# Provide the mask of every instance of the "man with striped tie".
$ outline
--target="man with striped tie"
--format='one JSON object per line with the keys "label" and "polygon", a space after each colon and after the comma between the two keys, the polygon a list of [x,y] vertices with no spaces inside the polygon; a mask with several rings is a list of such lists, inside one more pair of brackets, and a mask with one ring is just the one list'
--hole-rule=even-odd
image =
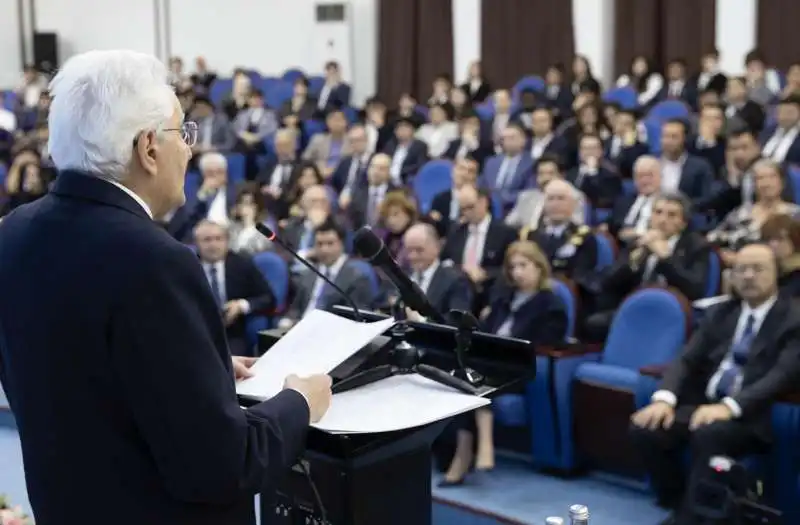
{"label": "man with striped tie", "polygon": [[[717,455],[739,457],[767,450],[770,444],[771,406],[781,394],[800,385],[800,308],[778,293],[776,260],[768,245],[754,244],[742,248],[737,254],[731,274],[736,297],[707,312],[705,321],[694,333],[681,354],[666,371],[660,388],[654,393],[650,404],[632,416],[632,430],[661,505],[676,511],[665,523],[694,523],[684,500],[685,489],[706,469],[710,458]],[[688,477],[681,471],[684,451],[688,443],[692,452],[692,469]]]}

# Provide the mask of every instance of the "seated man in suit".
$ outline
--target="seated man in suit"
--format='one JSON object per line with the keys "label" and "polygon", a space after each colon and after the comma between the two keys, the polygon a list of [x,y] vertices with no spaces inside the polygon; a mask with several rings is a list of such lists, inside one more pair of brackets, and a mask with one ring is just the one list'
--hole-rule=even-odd
{"label": "seated man in suit", "polygon": [[459,138],[451,141],[443,157],[457,162],[466,158],[473,158],[481,168],[486,160],[489,156],[494,155],[493,145],[482,136],[481,129],[481,122],[479,116],[472,110],[468,110],[459,118],[460,134]]}
{"label": "seated man in suit", "polygon": [[705,159],[688,153],[686,144],[688,133],[688,124],[680,119],[673,119],[666,122],[662,125],[661,144],[662,181],[661,190],[669,192],[679,191],[691,199],[693,203],[697,203],[709,197],[711,193],[714,176],[711,165]]}
{"label": "seated man in suit", "polygon": [[354,188],[353,196],[346,209],[351,226],[356,229],[366,225],[375,226],[380,218],[380,207],[388,193],[399,188],[392,183],[390,171],[391,161],[388,155],[380,153],[373,156],[370,162],[368,170],[368,184]]}
{"label": "seated man in suit", "polygon": [[464,221],[448,235],[443,251],[442,259],[452,261],[466,273],[476,290],[476,296],[473,306],[475,312],[479,312],[487,303],[490,290],[502,272],[505,253],[509,245],[517,239],[517,232],[503,223],[501,219],[493,218],[490,213],[490,193],[485,189],[472,186],[465,186],[458,193],[459,208]]}
{"label": "seated man in suit", "polygon": [[624,180],[632,177],[633,168],[636,161],[639,157],[649,152],[649,146],[639,140],[637,128],[637,115],[635,110],[629,109],[619,109],[613,120],[613,134],[605,143],[605,157],[617,167],[617,171]]}
{"label": "seated man in suit", "polygon": [[574,221],[575,209],[578,205],[577,190],[569,183],[559,178],[550,182],[544,190],[544,212],[540,227],[534,230],[523,228],[519,237],[535,242],[548,259],[554,276],[570,279],[579,282],[589,277],[594,271],[597,261],[597,246],[589,227]]}
{"label": "seated man in suit", "polygon": [[602,139],[598,135],[592,134],[584,134],[579,141],[579,165],[571,170],[567,175],[566,179],[585,194],[592,206],[596,208],[611,208],[616,198],[622,194],[622,181],[614,165],[604,160]]}
{"label": "seated man in suit", "polygon": [[625,195],[616,200],[614,207],[607,223],[601,225],[601,230],[610,232],[622,246],[635,241],[649,229],[653,203],[658,195],[661,185],[661,163],[654,157],[647,155],[639,157],[634,166],[634,182],[636,189],[636,195]]}
{"label": "seated man in suit", "polygon": [[763,149],[763,156],[782,164],[800,164],[800,95],[793,94],[781,99],[778,105],[776,115],[776,125],[771,129],[765,129],[762,139]]}
{"label": "seated man in suit", "polygon": [[339,64],[335,61],[330,61],[325,64],[325,82],[317,100],[317,115],[323,117],[333,110],[346,107],[350,104],[351,90],[351,86],[343,81]]}
{"label": "seated man in suit", "polygon": [[443,264],[440,259],[441,247],[439,237],[434,226],[427,223],[417,223],[409,228],[404,235],[404,245],[409,264],[412,271],[411,278],[420,288],[424,292],[434,308],[446,318],[448,313],[452,310],[471,311],[472,301],[472,290],[469,281],[463,273],[451,265]]}
{"label": "seated man in suit", "polygon": [[[292,217],[283,228],[282,235],[285,242],[297,252],[300,256],[308,258],[314,256],[314,232],[316,228],[328,220],[331,215],[332,204],[330,200],[330,196],[325,186],[317,185],[306,189],[301,198],[302,216]],[[307,270],[299,261],[293,261],[291,268],[293,274]]]}
{"label": "seated man in suit", "polygon": [[250,258],[235,253],[229,250],[228,241],[228,233],[225,227],[209,220],[203,220],[196,226],[194,234],[197,252],[206,274],[213,295],[221,311],[226,327],[226,338],[232,355],[255,356],[255,347],[250,346],[246,337],[246,318],[248,314],[255,313],[263,314],[275,305],[275,297],[268,283]]}
{"label": "seated man in suit", "polygon": [[726,166],[726,141],[724,125],[725,121],[724,110],[720,104],[708,104],[700,109],[696,136],[691,139],[688,151],[692,154],[704,159],[712,166],[713,172],[716,178]]}
{"label": "seated man in suit", "polygon": [[510,123],[502,132],[502,153],[489,158],[486,162],[479,179],[480,185],[499,195],[505,211],[512,208],[519,194],[524,189],[532,185],[533,161],[529,152],[525,150],[526,138],[526,131],[519,123]]}
{"label": "seated man in suit", "polygon": [[[325,275],[345,292],[356,304],[359,308],[371,309],[376,298],[370,278],[354,265],[345,253],[346,230],[330,218],[315,228],[314,235],[314,260],[319,271]],[[285,317],[280,322],[280,327],[290,327],[313,309],[329,309],[336,305],[347,305],[346,300],[313,272],[307,271],[298,276],[296,294]]]}
{"label": "seated man in suit", "polygon": [[[680,356],[671,364],[650,404],[632,416],[632,434],[640,449],[660,505],[676,510],[663,524],[689,524],[700,523],[688,508],[686,496],[708,468],[709,459],[716,455],[738,457],[767,450],[770,442],[771,426],[771,406],[780,394],[796,387],[800,381],[800,310],[788,297],[778,296],[778,270],[775,257],[768,246],[754,243],[738,251],[733,271],[733,285],[740,299],[733,299],[712,309],[699,329],[695,331]],[[688,483],[683,471],[684,449],[687,444],[691,445],[692,465]]]}
{"label": "seated man in suit", "polygon": [[192,232],[195,226],[203,219],[208,219],[219,224],[227,226],[229,222],[228,212],[235,199],[235,192],[228,188],[228,164],[225,156],[217,152],[203,154],[198,163],[202,179],[201,185],[196,195],[189,197],[184,205],[162,217],[160,221],[174,238],[181,241],[190,242]]}
{"label": "seated man in suit", "polygon": [[351,127],[347,134],[351,150],[350,154],[342,158],[332,174],[331,184],[340,196],[339,202],[340,208],[346,208],[350,202],[354,189],[366,182],[366,174],[371,154],[369,148],[367,131],[364,125],[357,124]]}
{"label": "seated man in suit", "polygon": [[392,181],[398,185],[403,185],[421,169],[428,159],[428,147],[424,142],[415,138],[415,123],[411,118],[401,117],[395,122],[394,139],[388,142],[384,151],[391,159],[391,173]]}
{"label": "seated man in suit", "polygon": [[246,155],[247,165],[247,176],[248,180],[254,179],[258,171],[255,157],[266,153],[265,139],[277,131],[278,127],[278,122],[274,111],[265,105],[264,94],[259,90],[255,89],[250,92],[248,99],[248,109],[239,113],[234,121],[233,126],[237,139],[236,149]]}
{"label": "seated man in suit", "polygon": [[330,179],[335,169],[343,158],[351,154],[350,146],[347,134],[348,122],[345,113],[340,109],[334,109],[327,114],[325,120],[327,132],[315,134],[311,139],[302,154],[303,160],[315,163],[326,181]]}
{"label": "seated man in suit", "polygon": [[533,109],[531,116],[531,130],[532,134],[531,141],[530,153],[535,169],[538,162],[547,155],[563,158],[567,155],[568,145],[563,137],[555,135],[553,122],[554,118],[550,108],[544,106],[540,106]]}
{"label": "seated man in suit", "polygon": [[268,205],[274,202],[280,201],[288,187],[292,173],[297,164],[297,145],[298,137],[296,131],[289,129],[280,129],[275,133],[274,142],[275,156],[271,157],[261,170],[256,178],[256,182],[261,186],[261,192],[268,198]]}
{"label": "seated man in suit", "polygon": [[[520,193],[512,210],[506,217],[505,221],[507,225],[517,228],[537,229],[540,225],[543,214],[545,198],[544,191],[551,181],[564,179],[560,157],[546,153],[539,158],[536,170],[536,187]],[[585,196],[580,190],[574,189],[577,201],[572,219],[576,224],[584,224],[585,216],[586,200]]]}
{"label": "seated man in suit", "polygon": [[195,96],[192,117],[198,124],[198,131],[196,144],[192,148],[193,155],[198,157],[203,154],[216,151],[221,152],[227,152],[233,149],[236,139],[230,122],[224,114],[215,112],[214,104],[209,98],[203,95]]}
{"label": "seated man in suit", "polygon": [[620,252],[616,262],[610,267],[601,284],[601,290],[597,300],[597,312],[590,314],[586,322],[587,335],[593,343],[604,341],[618,307],[626,295],[643,285],[661,285],[675,288],[690,300],[703,298],[708,271],[710,247],[702,235],[687,229],[692,206],[686,197],[678,193],[661,193],[653,202],[649,230],[628,247]]}
{"label": "seated man in suit", "polygon": [[446,237],[454,225],[459,223],[460,212],[457,195],[459,190],[467,185],[474,185],[478,176],[478,162],[470,157],[457,161],[454,165],[452,171],[452,188],[439,193],[434,197],[428,217],[435,224],[440,237]]}

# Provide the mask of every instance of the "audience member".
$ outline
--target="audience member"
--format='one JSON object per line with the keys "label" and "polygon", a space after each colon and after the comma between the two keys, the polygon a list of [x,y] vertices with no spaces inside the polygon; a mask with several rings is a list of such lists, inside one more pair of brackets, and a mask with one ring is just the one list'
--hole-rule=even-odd
{"label": "audience member", "polygon": [[431,158],[439,158],[444,156],[451,141],[457,139],[459,135],[458,125],[452,121],[450,113],[451,111],[447,105],[439,103],[431,105],[429,111],[429,122],[421,126],[416,133],[416,138],[425,143]]}
{"label": "audience member", "polygon": [[778,283],[781,292],[790,297],[795,298],[800,297],[800,222],[798,218],[785,215],[773,215],[765,221],[761,228],[761,241],[768,244],[772,248],[779,263],[779,272]]}
{"label": "audience member", "polygon": [[585,194],[586,198],[592,206],[599,208],[607,208],[613,205],[615,199],[622,194],[622,180],[613,165],[605,161],[603,157],[603,143],[601,137],[595,134],[588,134],[581,137],[579,143],[579,165],[571,169],[565,178]]}
{"label": "audience member", "polygon": [[451,189],[441,192],[434,196],[428,218],[435,224],[440,237],[446,237],[455,224],[459,223],[461,219],[461,211],[459,207],[458,193],[461,188],[468,185],[475,185],[478,175],[478,163],[469,157],[455,162],[452,171],[452,184]]}
{"label": "audience member", "polygon": [[387,193],[380,205],[377,223],[379,227],[377,233],[381,235],[386,246],[394,258],[403,269],[408,267],[407,255],[404,244],[404,238],[406,231],[418,220],[417,203],[400,188]]}
{"label": "audience member", "polygon": [[339,202],[340,207],[347,208],[351,199],[354,190],[367,182],[367,170],[371,156],[369,146],[367,128],[361,125],[355,125],[348,131],[348,137],[351,153],[340,160],[331,177],[331,183],[340,195]]}
{"label": "audience member", "polygon": [[486,80],[483,75],[481,62],[476,60],[471,63],[468,70],[467,80],[461,87],[468,95],[473,104],[481,103],[490,97],[492,91],[491,86]]}
{"label": "audience member", "polygon": [[505,127],[502,133],[502,140],[501,153],[492,157],[487,160],[480,177],[480,183],[497,195],[505,209],[511,209],[521,191],[531,183],[533,172],[533,162],[531,156],[525,153],[526,133],[522,126],[514,122]]}
{"label": "audience member", "polygon": [[661,189],[661,165],[655,157],[646,155],[639,158],[633,166],[633,174],[635,189],[635,193],[631,195],[624,195],[616,200],[607,224],[608,231],[623,245],[634,242],[644,234],[650,227],[650,219],[654,202]]}
{"label": "audience member", "polygon": [[314,135],[302,155],[303,160],[314,162],[326,181],[331,178],[336,167],[342,159],[351,154],[351,149],[347,135],[348,122],[346,116],[342,110],[334,109],[328,112],[325,120],[327,132]]}
{"label": "audience member", "polygon": [[346,209],[350,224],[356,229],[365,226],[377,226],[380,216],[381,206],[388,193],[400,189],[391,179],[391,160],[388,155],[380,153],[373,156],[370,162],[368,170],[368,185],[356,187]]}
{"label": "audience member", "polygon": [[422,167],[428,159],[428,147],[426,143],[414,137],[415,129],[415,121],[407,117],[402,117],[395,122],[394,138],[388,142],[384,152],[391,157],[391,166],[390,170],[392,181],[399,186],[408,183],[411,179]]}
{"label": "audience member", "polygon": [[[255,183],[246,183],[238,188],[233,206],[230,213],[230,222],[228,227],[229,245],[231,251],[251,255],[268,250],[272,248],[272,242],[263,236],[256,228],[256,224],[260,223],[271,222],[269,215],[263,204],[258,187]],[[274,223],[269,225],[274,228]]]}

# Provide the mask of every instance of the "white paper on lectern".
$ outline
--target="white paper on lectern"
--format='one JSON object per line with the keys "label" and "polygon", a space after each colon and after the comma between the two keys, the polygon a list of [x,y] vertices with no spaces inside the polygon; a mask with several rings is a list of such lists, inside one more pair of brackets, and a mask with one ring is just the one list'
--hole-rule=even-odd
{"label": "white paper on lectern", "polygon": [[281,391],[285,379],[288,375],[295,374],[301,377],[321,373],[328,373],[394,325],[395,320],[391,318],[371,323],[362,323],[350,320],[322,310],[313,310],[300,321],[282,337],[252,366],[253,377],[237,383],[237,393],[267,399]]}
{"label": "white paper on lectern", "polygon": [[731,299],[731,295],[722,295],[718,296],[700,299],[691,303],[694,308],[703,310],[722,303],[727,301]]}
{"label": "white paper on lectern", "polygon": [[416,374],[394,376],[353,390],[334,395],[330,409],[318,424],[312,425],[319,429],[334,433],[374,433],[395,431],[417,427],[431,423],[488,405],[490,401],[483,398],[462,393]]}

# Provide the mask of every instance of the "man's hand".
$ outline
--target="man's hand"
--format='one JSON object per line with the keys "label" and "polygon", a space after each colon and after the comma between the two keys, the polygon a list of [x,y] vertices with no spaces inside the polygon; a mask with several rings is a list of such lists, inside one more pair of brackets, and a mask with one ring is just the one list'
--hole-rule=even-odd
{"label": "man's hand", "polygon": [[232,361],[235,380],[238,381],[252,377],[253,374],[250,369],[254,365],[258,358],[252,357],[233,356]]}
{"label": "man's hand", "polygon": [[661,401],[657,401],[639,410],[632,415],[631,420],[634,425],[641,428],[646,428],[650,430],[655,430],[659,428],[669,429],[674,422],[675,414],[673,407],[666,403]]}
{"label": "man's hand", "polygon": [[667,241],[662,239],[651,241],[648,245],[649,250],[660,260],[665,259],[671,255],[671,251],[669,245]]}
{"label": "man's hand", "polygon": [[226,303],[223,308],[223,315],[224,321],[226,326],[229,326],[245,313],[245,309],[243,304],[241,300],[231,300]]}
{"label": "man's hand", "polygon": [[351,202],[351,197],[350,192],[344,192],[340,195],[339,200],[339,207],[344,210],[346,210],[349,206]]}
{"label": "man's hand", "polygon": [[693,431],[703,426],[719,421],[729,421],[733,416],[733,414],[728,406],[723,403],[717,403],[713,404],[700,405],[693,413],[690,420],[689,428]]}
{"label": "man's hand", "polygon": [[324,415],[327,411],[330,405],[332,397],[331,385],[333,381],[329,375],[317,374],[305,378],[301,378],[295,375],[291,375],[286,378],[284,385],[284,389],[289,389],[296,390],[304,396],[309,405],[310,419],[310,423],[317,423]]}
{"label": "man's hand", "polygon": [[428,215],[430,219],[431,219],[436,222],[438,222],[442,220],[442,214],[435,210],[431,210]]}
{"label": "man's hand", "polygon": [[623,241],[628,242],[638,239],[639,235],[635,228],[627,227],[621,229],[618,234],[618,238]]}
{"label": "man's hand", "polygon": [[473,283],[477,284],[482,282],[486,280],[487,275],[485,271],[481,268],[476,266],[468,266],[463,268],[463,270]]}
{"label": "man's hand", "polygon": [[406,306],[405,311],[407,320],[413,322],[424,322],[425,320],[423,316],[416,311]]}

